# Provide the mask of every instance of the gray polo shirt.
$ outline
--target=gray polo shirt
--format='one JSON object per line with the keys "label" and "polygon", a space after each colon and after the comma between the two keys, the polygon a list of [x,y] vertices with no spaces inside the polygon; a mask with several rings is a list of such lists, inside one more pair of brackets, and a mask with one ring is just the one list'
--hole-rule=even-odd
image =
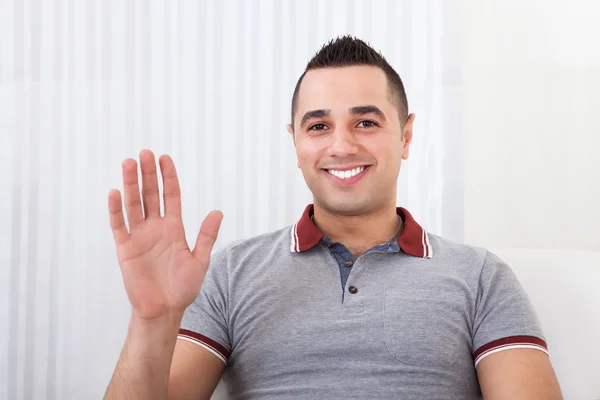
{"label": "gray polo shirt", "polygon": [[480,360],[492,353],[513,348],[547,349],[537,318],[527,297],[510,268],[496,256],[483,249],[450,242],[426,232],[404,208],[396,209],[404,222],[404,229],[397,241],[376,246],[355,259],[344,246],[325,237],[312,222],[313,206],[309,205],[296,225],[237,243],[213,254],[210,267],[196,301],[186,309],[178,337],[206,348],[226,363],[224,378],[232,399],[468,399],[481,397],[475,369]]}

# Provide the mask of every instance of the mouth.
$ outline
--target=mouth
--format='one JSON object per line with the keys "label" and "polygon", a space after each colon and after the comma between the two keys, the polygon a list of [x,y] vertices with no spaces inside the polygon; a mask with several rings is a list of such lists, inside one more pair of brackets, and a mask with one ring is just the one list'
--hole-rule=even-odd
{"label": "mouth", "polygon": [[339,185],[350,185],[355,183],[362,179],[365,175],[369,169],[370,165],[363,165],[351,168],[347,168],[325,169],[323,170],[331,180],[335,183]]}

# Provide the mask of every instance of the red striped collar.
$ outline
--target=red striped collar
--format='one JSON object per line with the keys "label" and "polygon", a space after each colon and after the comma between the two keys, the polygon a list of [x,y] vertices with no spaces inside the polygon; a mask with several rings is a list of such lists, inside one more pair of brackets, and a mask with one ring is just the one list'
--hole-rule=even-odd
{"label": "red striped collar", "polygon": [[[426,258],[431,258],[433,255],[432,249],[427,232],[418,224],[407,210],[401,207],[397,207],[397,214],[404,220],[404,230],[398,239],[398,243],[403,252],[412,256]],[[299,221],[291,227],[291,244],[290,248],[291,252],[302,252],[312,248],[325,236],[319,230],[313,222],[311,218],[314,213],[314,204],[309,204],[304,211]]]}

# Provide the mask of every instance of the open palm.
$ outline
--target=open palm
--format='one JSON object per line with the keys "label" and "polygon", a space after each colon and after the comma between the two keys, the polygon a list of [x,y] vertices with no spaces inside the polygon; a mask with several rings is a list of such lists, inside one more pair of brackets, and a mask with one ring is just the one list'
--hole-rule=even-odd
{"label": "open palm", "polygon": [[122,165],[123,172],[124,200],[129,228],[125,225],[121,196],[119,190],[112,190],[109,194],[109,205],[110,223],[126,290],[135,314],[141,318],[150,319],[161,317],[171,313],[180,313],[196,298],[209,264],[211,251],[217,236],[222,217],[221,212],[213,211],[207,216],[201,226],[194,248],[191,252],[186,242],[181,213],[181,193],[175,167],[171,158],[165,155],[160,157],[159,163],[163,180],[164,217],[160,213],[160,202],[156,164],[154,154],[147,149],[139,153],[142,176],[141,200],[138,181],[137,162],[132,159],[125,160]]}

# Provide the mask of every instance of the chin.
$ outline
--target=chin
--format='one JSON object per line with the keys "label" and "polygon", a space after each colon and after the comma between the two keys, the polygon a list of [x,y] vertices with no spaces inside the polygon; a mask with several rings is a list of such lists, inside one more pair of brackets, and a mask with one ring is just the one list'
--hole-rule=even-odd
{"label": "chin", "polygon": [[323,201],[318,201],[318,205],[329,213],[334,214],[348,216],[353,216],[362,215],[369,211],[373,204],[366,199],[338,199],[334,200],[330,198]]}

